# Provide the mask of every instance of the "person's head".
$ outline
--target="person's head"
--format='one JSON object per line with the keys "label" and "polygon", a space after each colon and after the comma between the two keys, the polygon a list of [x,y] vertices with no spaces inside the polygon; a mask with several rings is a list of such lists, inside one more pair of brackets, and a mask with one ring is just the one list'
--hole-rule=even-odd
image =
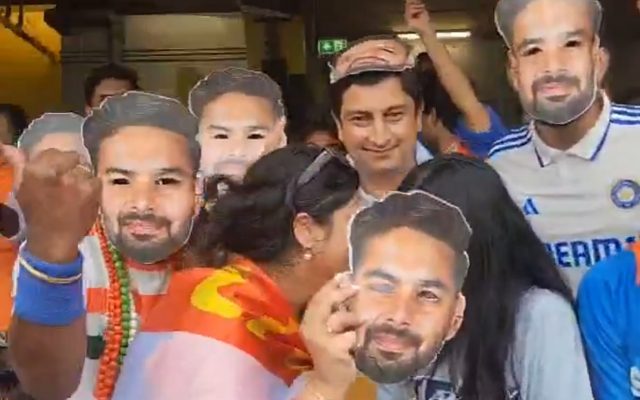
{"label": "person's head", "polygon": [[79,115],[72,113],[46,113],[34,120],[30,124],[23,132],[17,144],[19,148],[23,151],[28,159],[33,158],[42,152],[48,149],[55,149],[66,152],[71,151],[75,152],[83,156],[88,164],[90,162],[88,153],[83,143],[82,134],[82,126],[84,119]]}
{"label": "person's head", "polygon": [[422,100],[418,78],[413,69],[409,69],[399,72],[372,71],[346,76],[330,86],[330,93],[332,112],[337,124],[339,137],[353,160],[357,170],[365,176],[404,174],[415,165],[415,154],[417,135],[421,128],[422,108]]}
{"label": "person's head", "polygon": [[[224,195],[218,198],[203,220],[196,226],[194,249],[207,265],[222,265],[229,260],[219,255],[239,255],[255,262],[276,278],[296,279],[300,284],[286,294],[295,305],[305,304],[318,289],[338,272],[348,268],[346,236],[346,227],[350,218],[359,205],[357,193],[359,185],[357,172],[344,160],[344,156],[329,150],[307,145],[291,145],[264,156],[251,166],[241,183],[226,182],[228,186]],[[208,186],[214,193],[217,183],[215,178]]]}
{"label": "person's head", "polygon": [[510,76],[513,86],[518,93],[524,109],[536,120],[552,125],[563,125],[573,122],[590,109],[597,97],[598,86],[606,70],[604,59],[601,54],[599,32],[602,20],[602,8],[598,0],[500,0],[496,8],[495,17],[497,27],[509,49]]}
{"label": "person's head", "polygon": [[502,399],[506,391],[505,370],[508,355],[513,347],[514,329],[519,302],[528,290],[535,287],[550,290],[571,301],[571,292],[562,279],[560,272],[518,207],[513,201],[497,173],[485,162],[458,155],[439,156],[415,168],[407,177],[400,187],[400,191],[424,190],[447,201],[460,208],[468,221],[473,232],[468,249],[470,266],[462,291],[467,301],[467,308],[460,332],[445,348],[447,355],[463,356],[461,376],[454,377],[463,382],[462,394],[463,398],[486,399]]}
{"label": "person's head", "polygon": [[321,107],[313,109],[307,116],[304,124],[298,132],[296,132],[295,138],[297,142],[309,144],[313,144],[320,147],[327,147],[336,146],[341,144],[339,139],[335,122],[331,116],[330,112]]}
{"label": "person's head", "polygon": [[0,104],[0,143],[7,145],[14,144],[19,136],[26,127],[28,122],[26,114],[23,108],[14,104]]}
{"label": "person's head", "polygon": [[394,383],[406,380],[434,361],[445,342],[454,336],[461,324],[466,302],[460,291],[468,268],[466,250],[471,232],[459,209],[427,193],[416,191],[408,194],[393,192],[382,200],[358,212],[351,223],[349,232],[350,260],[355,282],[360,288],[354,304],[355,311],[364,322],[357,332],[358,337],[355,358],[358,369],[375,381],[381,383]]}
{"label": "person's head", "polygon": [[101,207],[102,221],[109,239],[125,256],[142,263],[150,263],[162,260],[178,250],[189,237],[193,216],[196,210],[195,193],[195,179],[199,165],[200,151],[197,139],[197,120],[176,100],[141,92],[129,92],[123,95],[110,97],[85,120],[83,127],[83,139],[91,157],[97,176],[102,180],[102,200]]}
{"label": "person's head", "polygon": [[202,149],[202,157],[201,168],[205,176],[221,174],[241,179],[249,166],[264,154],[286,145],[285,127],[286,121],[282,92],[277,83],[264,73],[240,68],[231,68],[214,72],[198,83],[192,90],[189,97],[189,107],[192,113],[199,118],[199,139]]}
{"label": "person's head", "polygon": [[85,109],[86,116],[90,114],[92,110],[100,106],[103,101],[110,96],[119,95],[132,90],[139,90],[138,75],[136,71],[123,65],[111,63],[93,69],[85,80],[84,85]]}

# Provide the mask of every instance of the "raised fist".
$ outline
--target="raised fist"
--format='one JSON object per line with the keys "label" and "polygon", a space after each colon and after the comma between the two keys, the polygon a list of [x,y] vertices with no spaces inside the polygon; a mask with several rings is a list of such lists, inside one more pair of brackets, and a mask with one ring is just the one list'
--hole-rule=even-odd
{"label": "raised fist", "polygon": [[87,234],[97,219],[99,206],[101,185],[99,180],[93,174],[90,167],[82,163],[81,156],[74,152],[63,152],[50,148],[26,163],[23,173],[22,182],[17,193],[17,200],[24,214],[27,227],[27,250],[40,259],[53,263],[65,263],[73,261],[77,257],[78,245]]}
{"label": "raised fist", "polygon": [[405,20],[408,26],[412,29],[418,32],[422,32],[422,31],[430,26],[430,19],[429,14],[423,1],[421,0],[405,0]]}
{"label": "raised fist", "polygon": [[24,154],[21,150],[16,147],[9,145],[0,144],[0,164],[7,163],[12,166],[13,172],[13,187],[15,188],[19,187],[22,178],[22,174],[24,167],[26,158]]}

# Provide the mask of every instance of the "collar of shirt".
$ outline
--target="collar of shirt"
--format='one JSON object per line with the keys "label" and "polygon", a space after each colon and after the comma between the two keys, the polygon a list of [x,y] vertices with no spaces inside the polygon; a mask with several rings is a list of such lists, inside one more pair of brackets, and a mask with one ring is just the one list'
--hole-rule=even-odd
{"label": "collar of shirt", "polygon": [[596,123],[579,142],[572,147],[565,151],[553,148],[544,143],[537,133],[535,127],[535,122],[531,121],[529,125],[529,129],[533,134],[533,145],[539,163],[541,167],[545,167],[557,161],[563,154],[569,154],[583,159],[589,161],[593,161],[597,157],[605,142],[608,134],[611,116],[611,102],[603,92],[602,96],[603,100],[603,109]]}

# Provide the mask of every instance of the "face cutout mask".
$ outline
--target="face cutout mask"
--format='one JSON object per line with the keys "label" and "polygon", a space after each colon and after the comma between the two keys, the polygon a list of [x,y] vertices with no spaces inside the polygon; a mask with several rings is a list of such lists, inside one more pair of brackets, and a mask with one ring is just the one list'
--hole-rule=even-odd
{"label": "face cutout mask", "polygon": [[331,70],[330,79],[330,83],[332,84],[347,76],[356,75],[363,72],[376,71],[381,71],[400,72],[415,67],[415,60],[403,43],[393,39],[372,39],[370,40],[365,40],[348,49],[337,57],[334,64],[328,64]]}
{"label": "face cutout mask", "polygon": [[462,321],[465,305],[460,289],[468,267],[466,249],[471,233],[469,226],[458,208],[426,192],[415,191],[407,193],[394,192],[358,212],[353,218],[349,227],[349,257],[354,282],[360,289],[351,306],[363,324],[357,330],[357,342],[354,354],[357,369],[376,382],[385,384],[402,382],[418,374],[433,363],[445,343],[455,335]]}

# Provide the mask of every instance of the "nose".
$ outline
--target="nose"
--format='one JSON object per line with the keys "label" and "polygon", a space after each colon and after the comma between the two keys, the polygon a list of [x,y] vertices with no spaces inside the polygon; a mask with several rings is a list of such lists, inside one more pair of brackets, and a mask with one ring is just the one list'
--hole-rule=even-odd
{"label": "nose", "polygon": [[377,148],[383,148],[387,147],[390,143],[392,139],[391,135],[385,122],[383,118],[375,118],[372,128],[373,128],[370,136],[369,137],[370,142]]}
{"label": "nose", "polygon": [[244,134],[233,134],[229,139],[228,155],[236,157],[243,155],[246,151],[247,144],[242,135]]}
{"label": "nose", "polygon": [[411,300],[411,295],[399,293],[391,304],[391,309],[389,309],[387,320],[389,322],[396,326],[409,326],[411,322],[414,312],[413,302]]}
{"label": "nose", "polygon": [[545,73],[550,74],[556,74],[560,71],[566,69],[566,62],[564,52],[560,49],[550,49],[544,53],[543,61],[543,65]]}
{"label": "nose", "polygon": [[155,188],[154,182],[139,182],[134,185],[132,185],[131,192],[129,199],[129,206],[139,212],[143,212],[148,211],[153,209],[154,196]]}

